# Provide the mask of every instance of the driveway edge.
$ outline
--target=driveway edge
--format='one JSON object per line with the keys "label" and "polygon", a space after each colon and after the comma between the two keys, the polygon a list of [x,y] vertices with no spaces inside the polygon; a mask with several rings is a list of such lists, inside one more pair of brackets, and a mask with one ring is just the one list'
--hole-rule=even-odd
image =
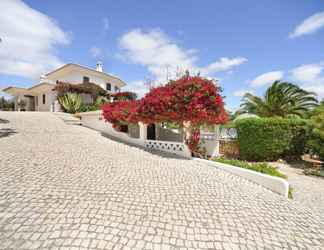
{"label": "driveway edge", "polygon": [[267,175],[254,171],[234,166],[227,164],[202,159],[198,158],[194,158],[192,159],[223,170],[246,179],[250,181],[260,185],[266,188],[287,198],[288,198],[289,188],[289,183],[285,180],[281,178],[273,176]]}

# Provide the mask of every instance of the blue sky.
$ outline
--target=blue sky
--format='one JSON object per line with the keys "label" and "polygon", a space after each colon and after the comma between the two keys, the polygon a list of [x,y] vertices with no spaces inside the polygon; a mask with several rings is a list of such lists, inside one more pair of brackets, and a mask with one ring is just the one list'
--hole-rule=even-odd
{"label": "blue sky", "polygon": [[0,88],[10,85],[29,86],[37,82],[40,75],[64,63],[71,62],[93,67],[98,59],[103,60],[105,71],[119,76],[129,85],[128,89],[137,91],[142,95],[146,90],[146,80],[151,79],[160,83],[165,81],[167,76],[172,77],[178,72],[189,69],[193,72],[200,72],[205,76],[217,78],[224,90],[227,107],[233,109],[238,107],[242,95],[247,91],[261,95],[273,80],[280,79],[291,81],[306,89],[317,92],[320,98],[324,97],[324,2],[317,0],[269,0],[259,1],[255,0],[237,1],[232,0],[222,1],[147,1],[106,1],[102,0],[82,1],[72,0],[68,1],[14,0],[1,0],[0,5],[2,12],[0,19]]}

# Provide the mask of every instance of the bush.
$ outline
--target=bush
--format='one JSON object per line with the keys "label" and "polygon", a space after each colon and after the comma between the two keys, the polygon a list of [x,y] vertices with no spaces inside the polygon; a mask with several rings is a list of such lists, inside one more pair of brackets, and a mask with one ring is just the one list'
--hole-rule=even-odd
{"label": "bush", "polygon": [[249,163],[245,161],[236,160],[232,159],[218,158],[216,159],[214,159],[214,161],[231,165],[251,170],[265,174],[282,178],[286,178],[286,176],[280,172],[274,167],[273,167],[266,163]]}
{"label": "bush", "polygon": [[255,161],[267,161],[276,160],[280,158],[290,159],[294,159],[299,157],[303,154],[307,138],[306,133],[306,122],[301,119],[268,118],[249,118],[240,120],[235,123],[237,129],[240,152],[240,158],[244,160]]}
{"label": "bush", "polygon": [[321,161],[324,161],[324,103],[319,106],[319,107],[315,109],[313,114],[310,119],[308,124],[310,133],[309,138],[307,145],[310,150],[312,154],[314,154],[318,155]]}
{"label": "bush", "polygon": [[109,102],[109,99],[105,97],[98,97],[94,103],[82,103],[78,112],[87,112],[100,110],[102,105]]}

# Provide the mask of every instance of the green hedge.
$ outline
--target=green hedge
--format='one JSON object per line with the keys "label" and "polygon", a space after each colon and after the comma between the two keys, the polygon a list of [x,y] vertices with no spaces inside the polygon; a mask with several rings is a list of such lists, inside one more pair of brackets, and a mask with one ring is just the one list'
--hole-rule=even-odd
{"label": "green hedge", "polygon": [[291,159],[300,157],[304,151],[306,140],[306,122],[301,119],[266,118],[248,118],[246,119],[238,120],[235,124],[237,129],[240,152],[240,158],[244,160],[255,161],[269,161],[281,158]]}

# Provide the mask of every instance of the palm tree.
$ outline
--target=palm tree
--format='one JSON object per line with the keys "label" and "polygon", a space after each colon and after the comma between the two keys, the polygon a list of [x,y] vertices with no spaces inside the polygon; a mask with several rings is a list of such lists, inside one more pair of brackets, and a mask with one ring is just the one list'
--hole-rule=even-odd
{"label": "palm tree", "polygon": [[291,83],[278,81],[275,81],[266,91],[264,98],[261,98],[248,93],[243,97],[241,104],[241,108],[238,113],[250,113],[258,115],[263,117],[267,117],[276,116],[285,117],[289,115],[294,115],[299,117],[303,117],[305,113],[311,109],[317,106],[318,101],[317,101],[315,93],[306,91]]}

